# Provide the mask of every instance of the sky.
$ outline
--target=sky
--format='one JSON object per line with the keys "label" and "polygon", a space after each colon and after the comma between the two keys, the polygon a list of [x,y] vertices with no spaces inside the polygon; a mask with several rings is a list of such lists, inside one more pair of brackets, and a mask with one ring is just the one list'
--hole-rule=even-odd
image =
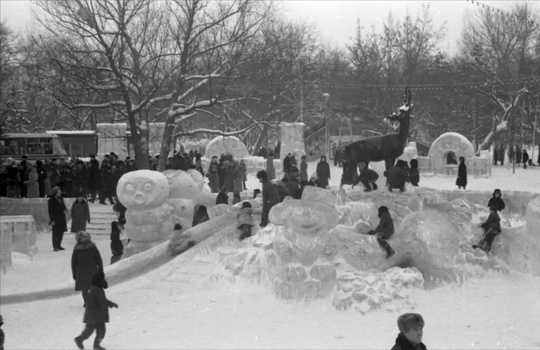
{"label": "sky", "polygon": [[[464,0],[444,1],[407,1],[403,0],[389,1],[367,1],[353,0],[345,1],[331,0],[278,0],[277,4],[289,19],[313,24],[323,41],[339,48],[344,48],[351,43],[351,38],[354,37],[358,19],[365,29],[370,30],[372,26],[378,31],[382,30],[382,25],[390,11],[395,19],[402,19],[408,10],[414,17],[421,9],[423,4],[430,4],[431,14],[436,26],[446,25],[446,37],[441,43],[442,50],[453,54],[457,52],[459,39],[465,18],[472,19],[480,7],[472,2]],[[0,19],[17,32],[22,33],[33,28],[31,10],[36,7],[26,0],[0,0]],[[501,10],[509,11],[517,1],[481,1],[481,3]],[[539,11],[540,6],[533,1],[528,1]]]}

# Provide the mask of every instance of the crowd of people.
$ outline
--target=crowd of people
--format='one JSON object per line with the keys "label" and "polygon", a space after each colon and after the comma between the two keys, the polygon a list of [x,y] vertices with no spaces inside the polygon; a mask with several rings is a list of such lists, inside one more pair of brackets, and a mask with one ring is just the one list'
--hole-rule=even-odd
{"label": "crowd of people", "polygon": [[493,165],[497,166],[500,162],[500,166],[504,165],[505,157],[511,165],[514,161],[519,167],[522,163],[524,169],[526,169],[530,166],[540,164],[540,152],[538,152],[538,156],[536,164],[526,149],[519,146],[510,147],[506,147],[503,145],[495,145],[493,149],[492,156]]}

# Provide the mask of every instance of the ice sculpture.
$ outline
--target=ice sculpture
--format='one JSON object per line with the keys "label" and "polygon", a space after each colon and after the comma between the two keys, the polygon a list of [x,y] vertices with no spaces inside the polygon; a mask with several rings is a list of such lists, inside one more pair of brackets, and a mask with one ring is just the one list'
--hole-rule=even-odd
{"label": "ice sculpture", "polygon": [[171,208],[167,202],[169,194],[169,186],[166,176],[159,172],[148,170],[139,170],[124,174],[120,179],[117,186],[117,193],[120,201],[127,209],[125,230],[131,241],[127,247],[125,252],[126,256],[132,255],[152,247],[166,240],[173,229],[173,222],[171,216]]}
{"label": "ice sculpture", "polygon": [[204,180],[200,172],[193,169],[190,169],[186,171],[169,169],[164,171],[163,174],[166,178],[168,182],[169,190],[168,203],[173,209],[175,225],[177,223],[181,224],[184,229],[191,228],[194,212],[194,207],[202,197],[201,196],[204,186]]}
{"label": "ice sculpture", "polygon": [[230,153],[236,159],[241,159],[250,155],[246,147],[242,141],[236,137],[232,136],[217,136],[208,143],[206,148],[205,157],[210,159],[214,156],[220,157],[221,154],[226,153]]}
{"label": "ice sculpture", "polygon": [[305,124],[303,123],[280,123],[281,135],[281,143],[280,154],[282,159],[289,153],[295,156],[298,162],[299,163],[302,156],[306,154],[304,144],[304,132],[303,132]]}

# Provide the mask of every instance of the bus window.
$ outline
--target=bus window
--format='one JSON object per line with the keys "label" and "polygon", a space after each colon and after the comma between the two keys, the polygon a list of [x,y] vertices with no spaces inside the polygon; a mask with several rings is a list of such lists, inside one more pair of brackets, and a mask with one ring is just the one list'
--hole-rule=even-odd
{"label": "bus window", "polygon": [[1,140],[1,147],[0,145],[1,151],[0,155],[23,155],[24,153],[24,139],[4,139],[6,140]]}

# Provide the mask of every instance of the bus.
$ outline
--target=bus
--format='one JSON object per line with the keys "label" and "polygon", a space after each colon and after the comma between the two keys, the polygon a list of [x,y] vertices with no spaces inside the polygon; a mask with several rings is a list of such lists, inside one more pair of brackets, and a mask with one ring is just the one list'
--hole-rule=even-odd
{"label": "bus", "polygon": [[21,160],[24,155],[29,160],[61,159],[69,157],[58,135],[43,133],[7,133],[0,135],[0,156],[3,162],[5,159],[10,158],[17,160]]}

